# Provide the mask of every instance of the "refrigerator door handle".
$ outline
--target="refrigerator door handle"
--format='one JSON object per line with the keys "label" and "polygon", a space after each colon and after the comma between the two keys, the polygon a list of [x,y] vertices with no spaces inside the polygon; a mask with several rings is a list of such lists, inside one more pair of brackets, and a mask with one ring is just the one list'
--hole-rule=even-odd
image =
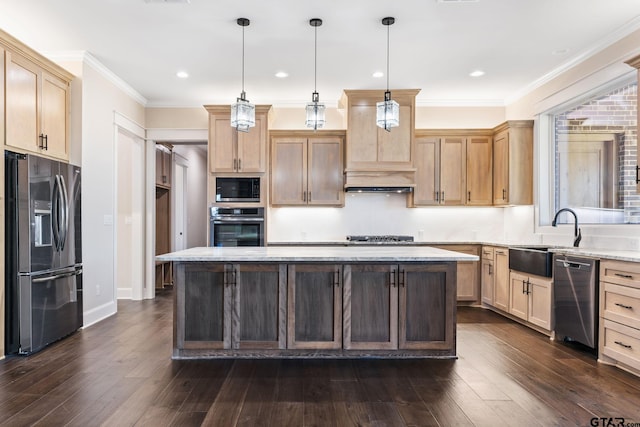
{"label": "refrigerator door handle", "polygon": [[61,236],[61,241],[60,250],[63,250],[65,247],[68,234],[69,216],[69,204],[67,188],[64,177],[65,176],[59,175],[60,181],[60,190],[62,202],[62,218],[60,230],[62,231]]}
{"label": "refrigerator door handle", "polygon": [[60,206],[59,208],[60,200],[59,177],[60,176],[56,175],[53,187],[52,195],[51,216],[52,214],[51,225],[53,234],[54,246],[57,253],[60,249],[60,218],[59,220]]}
{"label": "refrigerator door handle", "polygon": [[62,273],[55,274],[36,278],[31,281],[33,283],[41,283],[49,281],[56,280],[62,278],[70,277],[82,274],[84,270],[80,269],[78,269],[73,271]]}

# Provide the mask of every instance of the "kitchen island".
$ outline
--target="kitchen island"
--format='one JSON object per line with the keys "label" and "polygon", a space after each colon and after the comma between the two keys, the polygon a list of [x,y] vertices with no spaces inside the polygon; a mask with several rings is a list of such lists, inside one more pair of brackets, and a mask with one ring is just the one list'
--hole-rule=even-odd
{"label": "kitchen island", "polygon": [[478,261],[476,256],[429,247],[315,247],[290,246],[286,247],[237,247],[195,248],[158,256],[157,261],[173,261],[175,270],[173,358],[269,358],[344,358],[363,357],[420,358],[428,357],[451,358],[456,357],[456,262],[461,261]]}

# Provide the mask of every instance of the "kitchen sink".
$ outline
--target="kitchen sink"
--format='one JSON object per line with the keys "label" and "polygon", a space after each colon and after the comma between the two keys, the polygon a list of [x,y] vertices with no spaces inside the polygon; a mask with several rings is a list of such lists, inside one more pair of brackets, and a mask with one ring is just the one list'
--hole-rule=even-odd
{"label": "kitchen sink", "polygon": [[552,277],[553,258],[553,254],[549,251],[547,247],[509,247],[509,268],[512,270],[545,277]]}

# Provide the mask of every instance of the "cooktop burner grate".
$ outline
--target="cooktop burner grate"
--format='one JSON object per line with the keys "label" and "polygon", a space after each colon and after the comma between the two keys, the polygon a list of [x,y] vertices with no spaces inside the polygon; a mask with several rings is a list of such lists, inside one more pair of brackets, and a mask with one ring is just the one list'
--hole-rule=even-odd
{"label": "cooktop burner grate", "polygon": [[345,238],[349,241],[354,242],[414,242],[414,236],[402,235],[349,235]]}

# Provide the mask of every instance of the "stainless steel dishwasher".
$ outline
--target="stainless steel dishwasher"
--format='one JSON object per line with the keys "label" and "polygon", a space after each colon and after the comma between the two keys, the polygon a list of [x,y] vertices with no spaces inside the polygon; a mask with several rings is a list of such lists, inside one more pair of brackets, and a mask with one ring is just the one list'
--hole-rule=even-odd
{"label": "stainless steel dishwasher", "polygon": [[558,254],[554,254],[554,299],[555,331],[556,339],[561,339],[578,342],[592,349],[597,351],[598,323],[598,271],[599,265],[598,260]]}

